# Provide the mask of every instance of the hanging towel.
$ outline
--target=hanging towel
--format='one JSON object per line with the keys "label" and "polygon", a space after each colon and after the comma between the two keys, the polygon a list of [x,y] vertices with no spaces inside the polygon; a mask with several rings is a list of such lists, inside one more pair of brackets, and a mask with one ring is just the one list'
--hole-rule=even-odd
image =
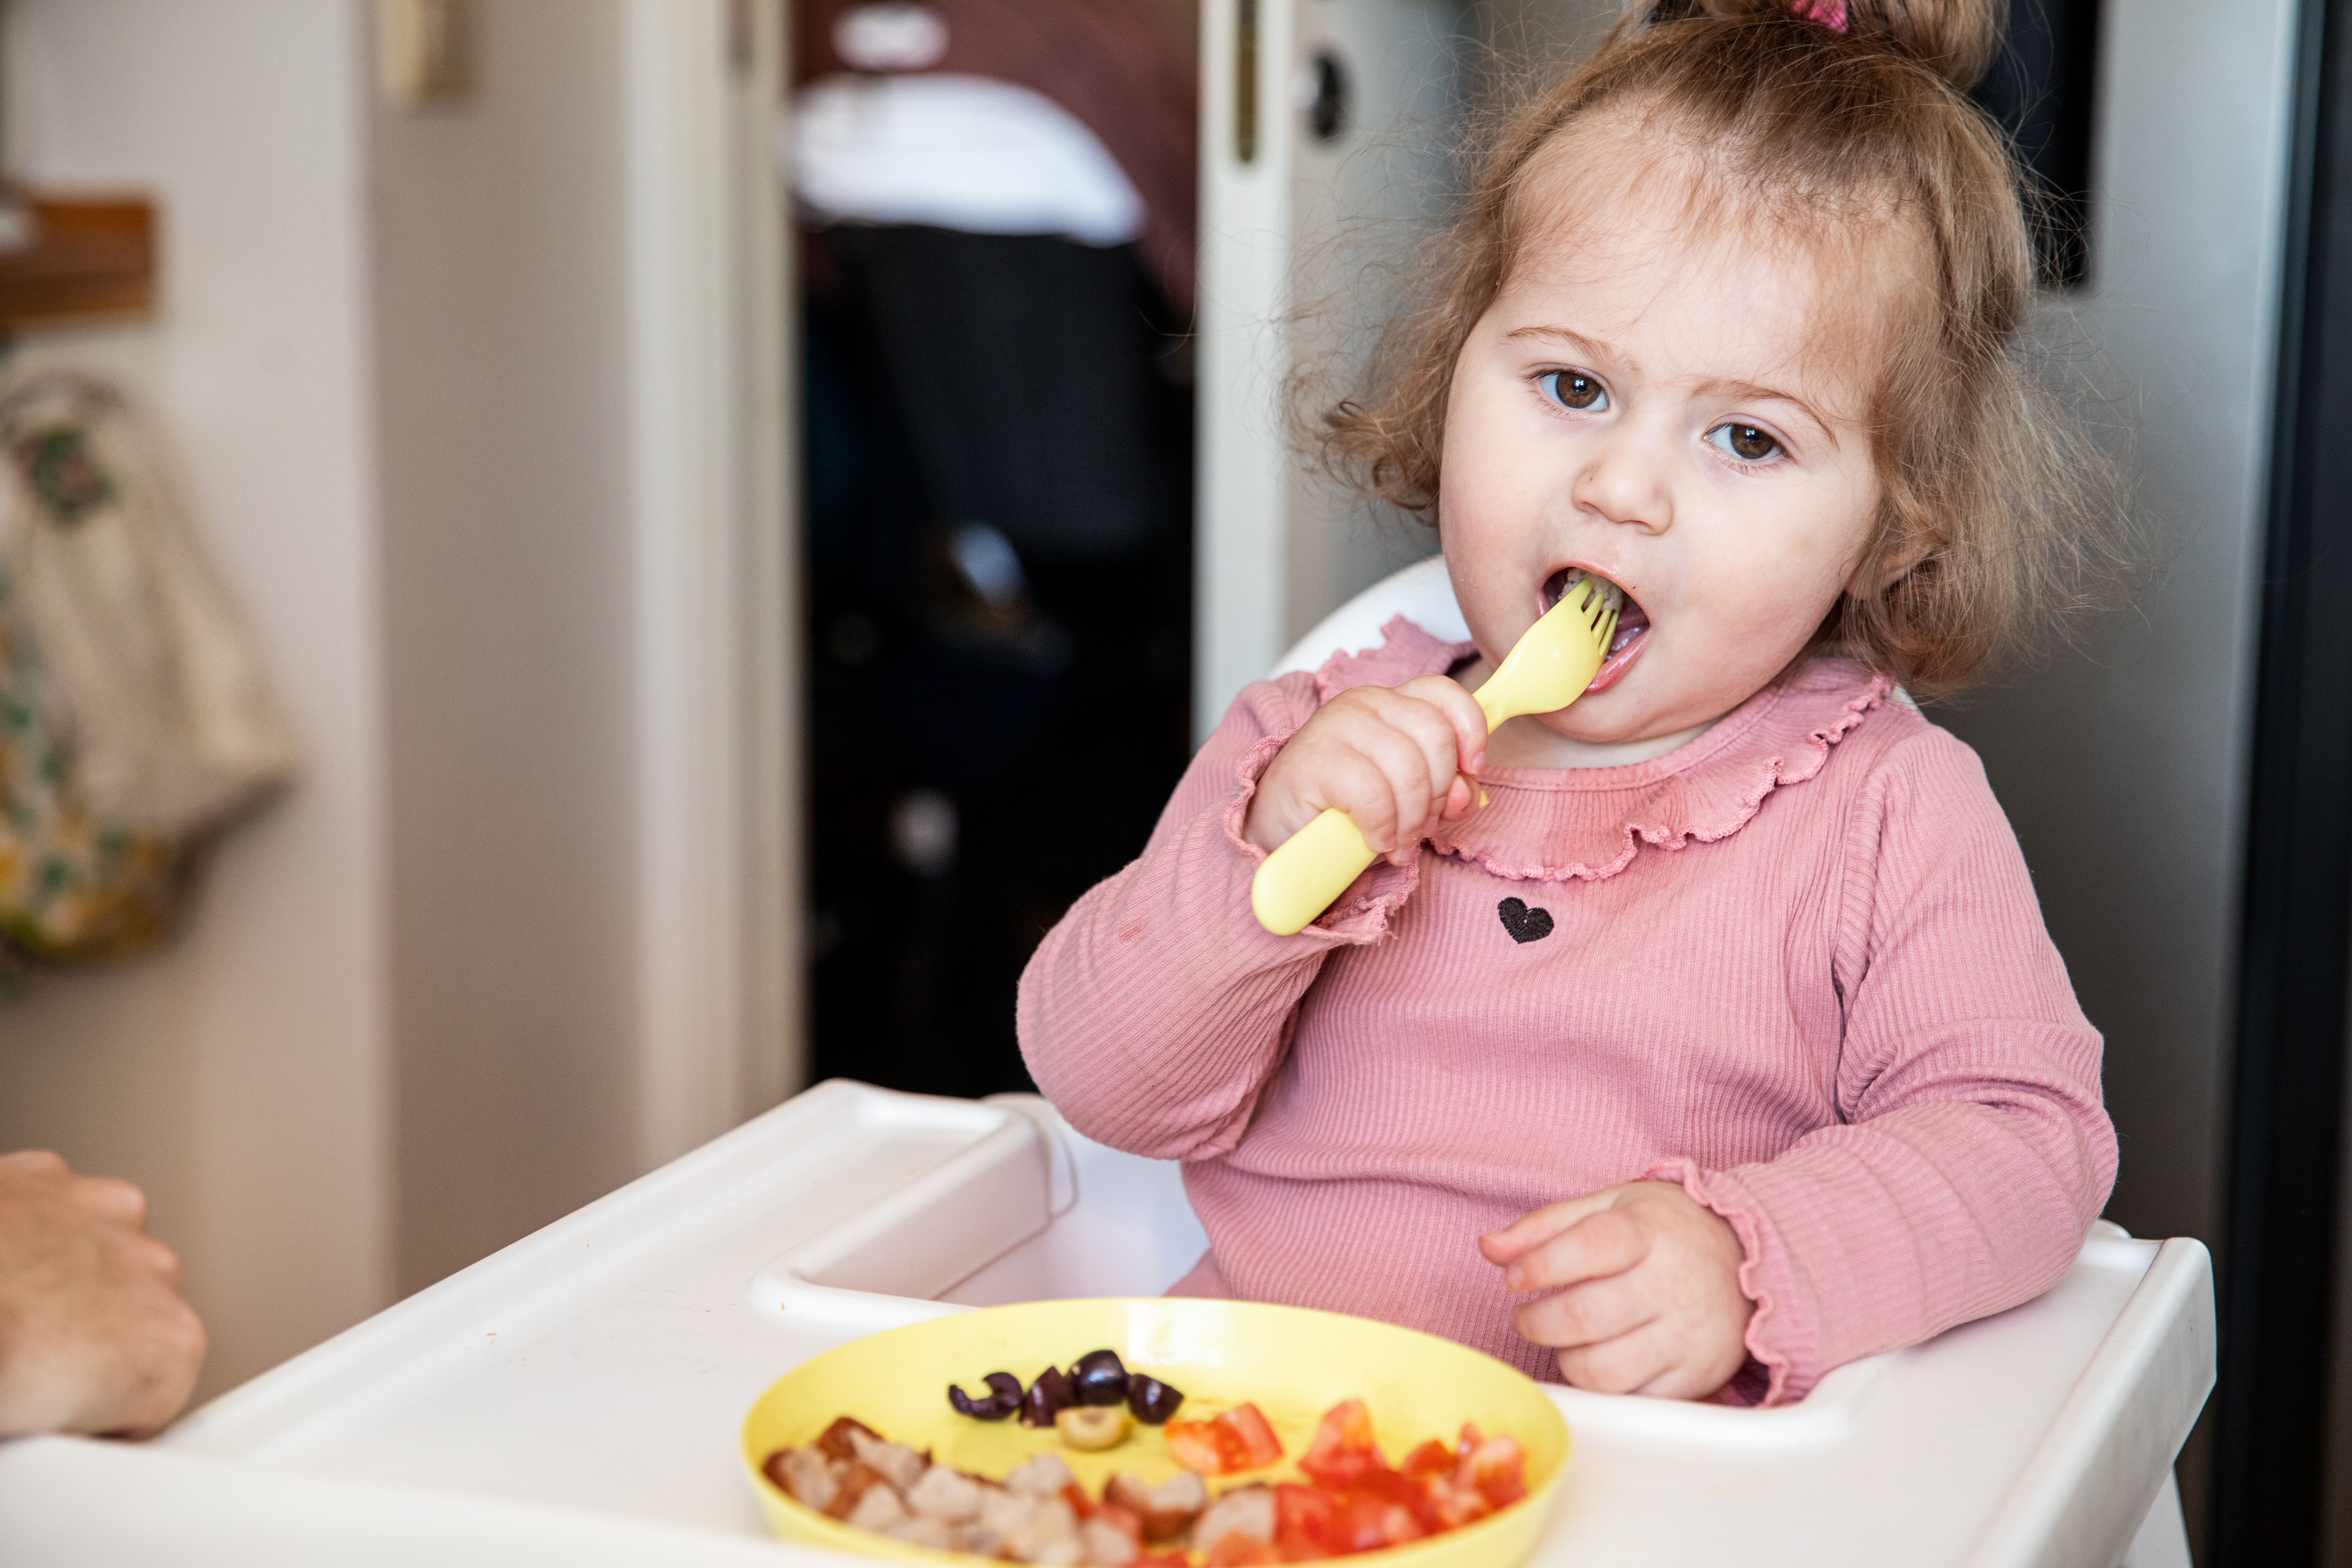
{"label": "hanging towel", "polygon": [[85,963],[128,956],[155,943],[169,931],[179,891],[182,858],[168,839],[96,821],[78,787],[70,757],[62,743],[62,706],[35,648],[6,571],[0,567],[0,996],[11,994],[29,978],[24,961]]}
{"label": "hanging towel", "polygon": [[159,431],[124,393],[82,372],[22,368],[0,375],[0,538],[19,618],[55,690],[51,712],[80,798],[94,820],[117,829],[178,842],[198,836],[296,776],[300,755],[256,639],[200,542]]}

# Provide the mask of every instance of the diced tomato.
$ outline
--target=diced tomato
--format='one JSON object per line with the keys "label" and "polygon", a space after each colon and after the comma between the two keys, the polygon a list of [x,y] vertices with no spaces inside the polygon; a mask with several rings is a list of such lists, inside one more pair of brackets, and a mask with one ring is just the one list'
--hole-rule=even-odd
{"label": "diced tomato", "polygon": [[1281,1458],[1284,1451],[1268,1421],[1254,1404],[1244,1404],[1205,1422],[1170,1421],[1161,1428],[1172,1457],[1184,1468],[1207,1476],[1221,1476],[1265,1467]]}
{"label": "diced tomato", "polygon": [[1349,1399],[1331,1407],[1321,1418],[1313,1446],[1368,1449],[1374,1446],[1373,1427],[1367,1406],[1361,1400]]}
{"label": "diced tomato", "polygon": [[1433,1439],[1422,1444],[1409,1454],[1402,1468],[1403,1474],[1419,1479],[1429,1479],[1452,1474],[1456,1465],[1456,1456],[1442,1442]]}
{"label": "diced tomato", "polygon": [[1270,1424],[1254,1403],[1244,1403],[1216,1416],[1214,1423],[1229,1429],[1240,1441],[1244,1462],[1238,1468],[1257,1468],[1272,1464],[1283,1457],[1283,1448]]}
{"label": "diced tomato", "polygon": [[1338,1505],[1331,1495],[1315,1489],[1292,1483],[1279,1483],[1275,1487],[1277,1516],[1276,1541],[1289,1561],[1308,1561],[1328,1554],[1334,1548]]}
{"label": "diced tomato", "polygon": [[1471,1482],[1492,1507],[1499,1509],[1525,1496],[1524,1473],[1525,1456],[1517,1442],[1507,1436],[1497,1436],[1480,1443],[1463,1466]]}
{"label": "diced tomato", "polygon": [[1334,1527],[1334,1543],[1339,1551],[1349,1552],[1377,1550],[1387,1544],[1381,1521],[1388,1505],[1377,1498],[1349,1495],[1339,1507]]}
{"label": "diced tomato", "polygon": [[1285,1556],[1277,1546],[1238,1532],[1229,1532],[1215,1543],[1207,1555],[1207,1568],[1251,1568],[1255,1565],[1282,1563]]}
{"label": "diced tomato", "polygon": [[1339,1506],[1333,1542],[1341,1552],[1374,1551],[1423,1538],[1428,1532],[1406,1507],[1373,1494],[1353,1493]]}
{"label": "diced tomato", "polygon": [[1527,1496],[1526,1488],[1516,1476],[1496,1479],[1477,1489],[1492,1508],[1499,1510]]}
{"label": "diced tomato", "polygon": [[1092,1505],[1091,1517],[1117,1528],[1140,1549],[1143,1537],[1143,1521],[1133,1510],[1116,1504],[1105,1502]]}
{"label": "diced tomato", "polygon": [[1430,1514],[1438,1529],[1454,1529],[1471,1522],[1493,1511],[1493,1506],[1474,1484],[1465,1478],[1451,1476],[1431,1481],[1428,1500]]}
{"label": "diced tomato", "polygon": [[1484,1440],[1479,1429],[1475,1423],[1465,1422],[1460,1432],[1455,1449],[1457,1458],[1466,1459],[1475,1451]]}
{"label": "diced tomato", "polygon": [[1349,1400],[1332,1407],[1322,1416],[1307,1454],[1300,1461],[1300,1469],[1318,1484],[1334,1489],[1350,1489],[1370,1468],[1386,1468],[1375,1446],[1371,1421],[1362,1401]]}
{"label": "diced tomato", "polygon": [[1439,1527],[1430,1501],[1431,1482],[1385,1467],[1375,1453],[1373,1462],[1361,1472],[1353,1489],[1360,1494],[1375,1496],[1409,1510],[1425,1533]]}
{"label": "diced tomato", "polygon": [[1147,1553],[1136,1559],[1129,1568],[1190,1568],[1189,1553],[1181,1550],[1171,1550]]}
{"label": "diced tomato", "polygon": [[1097,1504],[1076,1482],[1064,1485],[1061,1497],[1069,1504],[1079,1521],[1083,1521],[1091,1517],[1097,1508]]}
{"label": "diced tomato", "polygon": [[1382,1516],[1383,1531],[1390,1545],[1398,1545],[1421,1539],[1432,1532],[1407,1507],[1391,1503]]}
{"label": "diced tomato", "polygon": [[1208,1477],[1226,1474],[1224,1445],[1220,1442],[1221,1432],[1213,1422],[1170,1420],[1161,1428],[1171,1457],[1184,1468]]}
{"label": "diced tomato", "polygon": [[1370,1492],[1411,1506],[1420,1503],[1425,1497],[1428,1484],[1425,1480],[1389,1468],[1375,1450],[1362,1468],[1354,1489]]}

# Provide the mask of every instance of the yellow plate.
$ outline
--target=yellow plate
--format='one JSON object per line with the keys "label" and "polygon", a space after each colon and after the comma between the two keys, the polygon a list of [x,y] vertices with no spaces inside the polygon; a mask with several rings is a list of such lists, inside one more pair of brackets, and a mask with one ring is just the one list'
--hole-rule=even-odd
{"label": "yellow plate", "polygon": [[1472,1525],[1412,1544],[1346,1560],[1392,1568],[1510,1568],[1531,1552],[1553,1504],[1570,1446],[1565,1423],[1538,1384],[1498,1361],[1444,1339],[1353,1317],[1272,1305],[1181,1299],[1048,1301],[977,1310],[875,1334],[815,1356],[772,1385],[749,1411],[741,1433],[742,1459],[773,1531],[781,1537],[910,1563],[971,1563],[972,1559],[890,1541],[806,1510],[766,1479],[761,1464],[777,1448],[805,1446],[843,1414],[961,1470],[999,1479],[1036,1453],[1057,1452],[1093,1496],[1115,1470],[1157,1484],[1178,1471],[1159,1429],[1139,1425],[1120,1447],[1095,1455],[1069,1450],[1050,1432],[959,1416],[946,1401],[950,1382],[977,1394],[987,1373],[1007,1370],[1027,1384],[1048,1364],[1064,1367],[1096,1348],[1113,1348],[1130,1369],[1148,1372],[1186,1393],[1179,1419],[1200,1419],[1243,1402],[1255,1402],[1278,1432],[1286,1458],[1268,1469],[1212,1482],[1212,1490],[1254,1479],[1297,1479],[1295,1466],[1324,1410],[1350,1396],[1368,1403],[1381,1447],[1393,1464],[1425,1438],[1452,1442],[1465,1421],[1517,1440],[1526,1451],[1528,1498]]}

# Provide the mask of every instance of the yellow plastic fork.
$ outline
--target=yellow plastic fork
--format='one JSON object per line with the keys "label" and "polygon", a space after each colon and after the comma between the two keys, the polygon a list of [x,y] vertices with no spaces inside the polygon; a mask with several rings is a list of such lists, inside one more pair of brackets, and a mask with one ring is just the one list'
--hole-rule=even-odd
{"label": "yellow plastic fork", "polygon": [[[1569,583],[1559,601],[1523,635],[1503,663],[1475,695],[1491,731],[1510,718],[1562,710],[1580,697],[1604,661],[1619,619],[1622,594],[1603,580],[1581,574]],[[1337,808],[1328,808],[1264,859],[1252,882],[1252,907],[1260,923],[1274,935],[1292,935],[1318,919],[1377,858],[1351,819]]]}

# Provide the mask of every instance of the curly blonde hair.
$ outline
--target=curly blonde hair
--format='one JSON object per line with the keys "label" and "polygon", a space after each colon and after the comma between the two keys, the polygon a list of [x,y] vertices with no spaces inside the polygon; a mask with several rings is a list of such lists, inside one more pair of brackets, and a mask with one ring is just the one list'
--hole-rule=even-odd
{"label": "curly blonde hair", "polygon": [[1453,224],[1452,238],[1418,305],[1394,321],[1370,367],[1371,391],[1323,414],[1318,441],[1326,465],[1361,491],[1436,526],[1444,420],[1454,365],[1471,329],[1493,303],[1524,249],[1546,229],[1542,153],[1603,109],[1632,117],[1648,145],[1684,158],[1717,199],[1706,204],[1817,247],[1836,243],[1839,226],[1898,224],[1916,237],[1932,297],[1898,301],[1864,414],[1884,500],[1853,582],[1887,585],[1842,596],[1815,637],[1924,693],[1948,691],[1977,679],[2004,649],[2090,598],[2123,555],[2114,471],[2027,363],[2020,342],[2033,302],[2033,260],[2016,164],[2001,132],[1964,94],[1995,57],[2004,7],[1995,0],[1846,0],[1843,29],[1822,23],[1804,0],[1681,0],[1630,14],[1586,63],[1504,121]]}

